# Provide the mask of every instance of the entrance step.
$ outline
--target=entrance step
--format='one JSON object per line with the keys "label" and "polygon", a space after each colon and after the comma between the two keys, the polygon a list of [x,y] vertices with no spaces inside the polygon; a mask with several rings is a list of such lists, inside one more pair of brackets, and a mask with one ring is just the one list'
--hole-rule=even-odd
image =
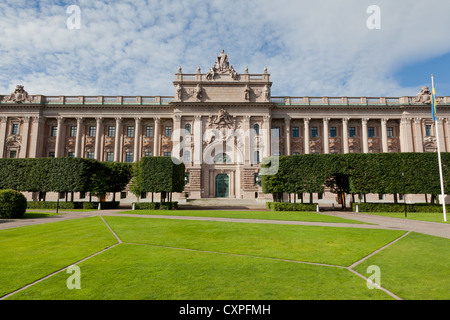
{"label": "entrance step", "polygon": [[189,200],[185,203],[179,203],[179,208],[190,209],[210,209],[208,208],[217,209],[228,209],[232,210],[247,209],[252,209],[259,210],[266,209],[266,205],[264,200],[241,199],[225,198],[213,198],[209,199],[201,199]]}

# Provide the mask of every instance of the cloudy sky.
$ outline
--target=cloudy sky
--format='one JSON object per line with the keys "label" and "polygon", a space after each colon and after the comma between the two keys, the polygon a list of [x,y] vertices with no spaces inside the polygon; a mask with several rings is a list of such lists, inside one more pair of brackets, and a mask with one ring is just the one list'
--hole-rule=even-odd
{"label": "cloudy sky", "polygon": [[[198,66],[205,72],[212,66],[218,53],[224,49],[237,72],[243,72],[247,66],[250,73],[262,73],[266,65],[273,81],[272,96],[397,96],[416,95],[422,86],[431,86],[430,75],[434,74],[437,95],[450,95],[450,0],[411,1],[407,0],[238,0],[119,0],[115,1],[69,0],[28,1],[24,0],[0,0],[0,94],[10,94],[17,84],[23,84],[30,94],[59,95],[173,95],[173,80],[179,66],[187,73],[195,73]],[[373,4],[380,8],[380,29],[369,29],[367,24],[374,16],[366,10]],[[75,4],[80,10],[80,28],[69,29],[67,24],[74,25],[73,13],[67,13],[67,8]]]}

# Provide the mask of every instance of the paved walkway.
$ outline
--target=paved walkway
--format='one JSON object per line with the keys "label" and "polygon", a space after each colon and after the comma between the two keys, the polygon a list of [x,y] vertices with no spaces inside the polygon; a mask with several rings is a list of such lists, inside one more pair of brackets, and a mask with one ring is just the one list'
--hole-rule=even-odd
{"label": "paved walkway", "polygon": [[[450,239],[450,224],[412,220],[370,215],[361,213],[332,211],[328,212],[321,212],[321,214],[330,215],[342,218],[359,221],[366,223],[370,223],[373,225],[363,224],[333,223],[273,220],[251,219],[222,218],[212,217],[167,216],[161,215],[143,215],[123,214],[123,216],[150,218],[180,219],[187,220],[216,221],[255,223],[281,224],[338,227],[371,228],[411,231]],[[118,210],[106,210],[86,212],[68,212],[62,215],[31,219],[0,220],[0,230],[59,221],[103,215],[104,216],[116,215],[124,210],[120,209]]]}

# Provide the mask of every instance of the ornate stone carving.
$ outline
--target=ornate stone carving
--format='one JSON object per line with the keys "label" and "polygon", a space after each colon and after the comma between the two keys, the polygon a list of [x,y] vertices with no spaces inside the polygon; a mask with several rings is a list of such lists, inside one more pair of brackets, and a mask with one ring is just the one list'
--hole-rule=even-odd
{"label": "ornate stone carving", "polygon": [[6,102],[13,102],[20,103],[27,102],[31,102],[31,98],[29,97],[27,92],[24,90],[24,86],[22,85],[17,85],[15,91],[8,96],[9,97],[4,97],[3,101]]}
{"label": "ornate stone carving", "polygon": [[417,96],[412,98],[412,102],[414,103],[418,103],[427,104],[431,103],[431,92],[430,92],[428,87],[424,87],[420,90],[422,91],[418,93]]}
{"label": "ornate stone carving", "polygon": [[206,79],[209,80],[214,80],[215,76],[218,74],[230,74],[232,79],[237,80],[238,80],[239,75],[238,74],[234,69],[232,65],[230,65],[228,60],[228,56],[222,49],[222,52],[217,56],[215,64],[209,70],[206,75]]}

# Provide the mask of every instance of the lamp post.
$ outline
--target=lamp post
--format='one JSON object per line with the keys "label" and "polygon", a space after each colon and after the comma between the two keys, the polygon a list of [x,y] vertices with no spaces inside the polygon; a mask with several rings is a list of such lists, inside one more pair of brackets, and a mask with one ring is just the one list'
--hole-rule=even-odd
{"label": "lamp post", "polygon": [[403,170],[402,172],[403,188],[403,192],[404,206],[405,218],[407,218],[407,210],[406,203],[405,186],[405,176]]}

